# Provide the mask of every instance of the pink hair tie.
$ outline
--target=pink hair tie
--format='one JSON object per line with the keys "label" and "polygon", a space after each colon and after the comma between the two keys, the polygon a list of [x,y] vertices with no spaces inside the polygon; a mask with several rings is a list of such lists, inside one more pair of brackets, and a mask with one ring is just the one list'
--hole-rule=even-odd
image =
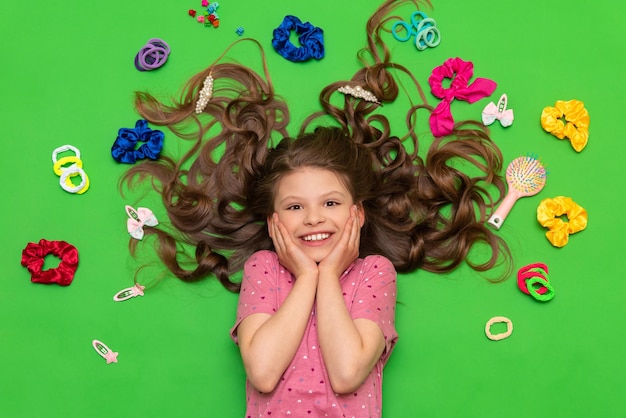
{"label": "pink hair tie", "polygon": [[[439,137],[452,133],[454,126],[454,121],[450,109],[451,102],[455,99],[466,101],[472,103],[490,95],[495,91],[497,85],[493,80],[482,78],[476,78],[470,85],[469,82],[473,75],[473,62],[465,61],[457,57],[458,58],[450,58],[442,65],[433,69],[432,73],[428,80],[433,95],[442,100],[436,107],[430,117],[429,121],[431,130],[434,136]],[[443,88],[442,83],[444,78],[448,78],[452,80],[449,88]]]}
{"label": "pink hair tie", "polygon": [[[517,275],[518,279],[518,287],[523,293],[530,294],[526,281],[527,280],[533,277],[541,278],[547,281],[547,277],[548,269],[547,265],[540,263],[533,263],[520,268]],[[546,293],[549,290],[545,287],[542,287],[537,290],[537,293],[542,294]]]}
{"label": "pink hair tie", "polygon": [[553,287],[549,281],[548,268],[544,263],[535,263],[522,267],[518,272],[518,286],[521,291],[531,296],[538,301],[545,302],[551,300],[554,296],[555,292]]}

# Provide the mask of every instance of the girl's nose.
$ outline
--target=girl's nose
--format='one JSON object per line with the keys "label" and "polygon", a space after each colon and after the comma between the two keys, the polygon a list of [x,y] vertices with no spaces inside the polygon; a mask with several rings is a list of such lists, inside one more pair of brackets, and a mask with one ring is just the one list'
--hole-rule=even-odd
{"label": "girl's nose", "polygon": [[314,210],[308,210],[305,217],[305,224],[314,226],[324,222],[325,221],[325,217],[318,211]]}

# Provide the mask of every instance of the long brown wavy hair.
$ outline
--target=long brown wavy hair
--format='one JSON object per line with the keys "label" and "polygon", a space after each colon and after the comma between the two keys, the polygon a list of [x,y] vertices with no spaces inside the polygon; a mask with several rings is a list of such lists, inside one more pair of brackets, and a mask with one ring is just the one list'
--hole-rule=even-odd
{"label": "long brown wavy hair", "polygon": [[[505,260],[510,273],[512,262],[507,244],[485,225],[487,214],[502,197],[506,189],[502,175],[502,154],[489,137],[487,128],[477,121],[458,121],[451,135],[433,139],[424,157],[418,156],[419,140],[415,128],[418,111],[432,112],[422,88],[408,69],[393,61],[381,35],[395,8],[404,3],[421,4],[416,0],[386,0],[367,21],[367,46],[358,54],[363,66],[351,79],[337,81],[324,88],[320,94],[321,111],[312,114],[304,122],[296,138],[289,138],[286,129],[290,119],[287,105],[275,94],[260,43],[251,39],[261,49],[263,77],[244,65],[215,62],[189,80],[178,98],[168,104],[145,92],[136,93],[135,105],[141,116],[154,125],[166,126],[181,139],[192,141],[190,149],[177,161],[163,154],[157,161],[146,161],[134,166],[124,174],[123,183],[130,188],[147,179],[160,194],[173,229],[147,228],[146,234],[157,236],[156,252],[169,271],[184,281],[194,281],[213,275],[230,291],[238,292],[240,284],[232,277],[254,251],[273,248],[265,220],[273,211],[272,203],[276,185],[282,176],[300,167],[311,166],[333,170],[343,179],[355,202],[363,203],[366,221],[362,231],[360,255],[380,254],[389,258],[399,272],[408,272],[420,268],[433,272],[449,272],[465,261],[476,271],[485,272]],[[396,74],[406,75],[418,93],[421,103],[411,104],[406,114],[407,132],[401,136],[393,135],[387,117],[382,114],[381,104],[394,102],[400,93]],[[360,86],[374,94],[381,103],[369,102],[346,95],[341,106],[331,105],[331,96],[345,85]],[[215,79],[213,96],[201,115],[194,112],[198,94],[208,74]],[[469,257],[472,246],[485,243],[491,254],[485,262],[474,262]],[[182,260],[181,246],[192,246],[196,251],[191,260]],[[334,126],[315,126],[318,120],[331,117]],[[130,239],[131,253],[135,254],[137,241]],[[191,261],[194,268],[184,268]]]}

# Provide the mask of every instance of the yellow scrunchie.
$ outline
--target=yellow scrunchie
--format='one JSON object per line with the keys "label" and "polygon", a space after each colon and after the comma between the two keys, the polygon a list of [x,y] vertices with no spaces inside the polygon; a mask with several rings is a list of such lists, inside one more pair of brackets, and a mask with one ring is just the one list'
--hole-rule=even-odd
{"label": "yellow scrunchie", "polygon": [[[562,101],[560,100],[555,103],[555,107],[545,107],[542,112],[541,119],[541,124],[543,129],[560,139],[568,138],[573,148],[578,152],[582,151],[588,142],[589,132],[588,130],[590,121],[589,115],[582,101],[576,100]],[[563,117],[567,123],[562,120]]]}
{"label": "yellow scrunchie", "polygon": [[[537,220],[543,227],[547,227],[549,230],[546,234],[547,239],[556,247],[563,247],[568,243],[569,235],[580,231],[586,228],[588,219],[587,211],[576,203],[569,197],[559,196],[553,198],[548,198],[541,201],[537,209]],[[559,216],[566,215],[568,219],[568,222],[563,221]]]}

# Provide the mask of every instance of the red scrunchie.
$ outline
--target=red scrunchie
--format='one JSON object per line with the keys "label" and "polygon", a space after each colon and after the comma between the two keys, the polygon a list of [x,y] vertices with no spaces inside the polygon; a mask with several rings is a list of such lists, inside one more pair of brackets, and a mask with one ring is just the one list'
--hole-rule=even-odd
{"label": "red scrunchie", "polygon": [[[78,265],[78,251],[74,246],[64,241],[48,241],[42,238],[38,244],[29,242],[22,252],[21,264],[28,269],[31,275],[31,281],[35,283],[45,283],[43,284],[57,283],[62,286],[67,286],[71,284]],[[51,254],[60,258],[61,260],[58,267],[42,271],[45,255]]]}

